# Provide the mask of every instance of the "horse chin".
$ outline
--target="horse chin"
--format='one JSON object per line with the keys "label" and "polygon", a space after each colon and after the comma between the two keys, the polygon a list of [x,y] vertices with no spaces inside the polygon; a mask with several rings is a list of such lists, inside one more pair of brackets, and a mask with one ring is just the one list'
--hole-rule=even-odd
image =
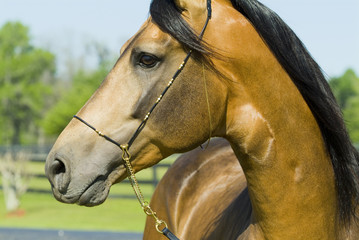
{"label": "horse chin", "polygon": [[109,174],[107,178],[101,177],[99,177],[91,184],[88,187],[82,194],[76,203],[79,205],[84,206],[90,207],[99,205],[101,204],[107,199],[111,186],[116,183],[121,181],[126,178],[126,171],[125,167],[122,165]]}
{"label": "horse chin", "polygon": [[91,185],[84,191],[80,197],[77,202],[78,205],[92,207],[92,206],[96,206],[101,204],[106,200],[109,193],[110,187],[110,185],[106,183],[108,181],[98,180]]}

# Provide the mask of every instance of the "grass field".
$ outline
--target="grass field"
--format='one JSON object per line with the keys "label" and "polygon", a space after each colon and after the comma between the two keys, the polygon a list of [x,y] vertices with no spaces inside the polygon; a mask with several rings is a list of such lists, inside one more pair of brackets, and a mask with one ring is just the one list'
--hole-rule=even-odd
{"label": "grass field", "polygon": [[57,202],[51,195],[45,194],[35,194],[31,193],[25,194],[22,198],[22,202],[21,209],[25,210],[25,215],[20,217],[12,217],[6,216],[3,198],[3,194],[1,191],[0,195],[1,201],[1,206],[0,227],[31,228],[60,229],[96,230],[130,231],[139,232],[143,231],[145,221],[145,217],[136,200],[116,199],[109,199],[101,206],[89,208],[75,205],[68,205]]}
{"label": "grass field", "polygon": [[[23,216],[7,216],[5,207],[3,191],[0,191],[0,227],[31,228],[62,229],[95,230],[129,231],[134,232],[142,232],[144,227],[146,217],[136,199],[123,199],[110,197],[119,194],[132,195],[133,191],[130,184],[117,184],[112,187],[109,199],[108,199],[100,206],[89,208],[76,205],[67,205],[56,201],[51,194],[26,193],[21,197],[21,209],[26,212]],[[39,189],[49,190],[50,186],[46,178],[32,178],[29,182],[29,187]],[[31,162],[28,167],[29,171],[34,174],[43,174],[44,162]],[[151,169],[147,169],[137,174],[138,180],[151,180],[153,174]],[[149,201],[154,189],[153,185],[140,185],[147,201]],[[157,175],[161,178],[167,169],[160,168]],[[163,160],[167,163],[172,163],[174,158]]]}

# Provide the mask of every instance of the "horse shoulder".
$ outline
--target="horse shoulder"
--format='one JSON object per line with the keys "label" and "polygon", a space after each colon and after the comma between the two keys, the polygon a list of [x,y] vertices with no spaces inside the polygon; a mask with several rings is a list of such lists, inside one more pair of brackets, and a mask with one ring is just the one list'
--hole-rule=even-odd
{"label": "horse shoulder", "polygon": [[[198,148],[179,157],[167,172],[159,183],[152,197],[151,204],[160,218],[164,219],[168,224],[169,228],[181,239],[235,239],[248,228],[252,211],[251,205],[249,199],[245,177],[237,159],[234,154],[228,142],[222,139],[214,139],[208,147],[204,150]],[[154,222],[151,218],[147,218],[144,235],[144,239],[150,239],[158,234],[154,228]]]}

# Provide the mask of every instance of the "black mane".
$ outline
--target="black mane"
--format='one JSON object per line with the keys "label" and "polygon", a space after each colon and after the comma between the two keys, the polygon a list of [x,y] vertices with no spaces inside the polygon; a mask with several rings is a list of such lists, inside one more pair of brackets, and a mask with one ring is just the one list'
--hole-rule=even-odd
{"label": "black mane", "polygon": [[[328,152],[331,158],[333,168],[335,173],[337,194],[340,219],[345,223],[349,224],[352,216],[355,216],[355,210],[359,200],[359,186],[358,182],[359,166],[359,154],[352,144],[349,137],[342,115],[341,111],[323,74],[320,67],[313,59],[302,42],[284,21],[274,12],[256,0],[231,0],[233,6],[250,21],[264,40],[283,67],[287,72],[310,108],[319,126]],[[206,59],[211,50],[204,44],[200,40],[182,17],[181,12],[172,0],[152,0],[150,11],[152,18],[161,29],[171,35],[177,40],[186,48],[192,49],[198,58]]]}

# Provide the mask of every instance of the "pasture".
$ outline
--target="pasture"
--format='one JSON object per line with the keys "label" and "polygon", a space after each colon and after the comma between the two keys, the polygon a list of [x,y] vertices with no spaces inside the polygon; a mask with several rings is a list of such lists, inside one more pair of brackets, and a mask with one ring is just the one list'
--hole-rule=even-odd
{"label": "pasture", "polygon": [[[25,211],[24,216],[10,216],[6,214],[3,191],[0,189],[0,227],[23,228],[58,229],[79,230],[102,230],[132,232],[143,232],[146,217],[134,196],[133,191],[130,185],[127,181],[113,186],[111,190],[109,198],[100,206],[90,208],[73,205],[64,204],[57,201],[50,192],[50,185],[44,174],[44,161],[32,161],[27,164],[27,170],[31,175],[28,185],[28,192],[21,197],[21,210]],[[154,190],[153,182],[154,173],[152,168],[140,172],[138,176],[144,196],[149,201]],[[167,167],[157,169],[156,176],[159,180],[163,176],[167,169]],[[162,161],[167,166],[175,160],[175,156]]]}

